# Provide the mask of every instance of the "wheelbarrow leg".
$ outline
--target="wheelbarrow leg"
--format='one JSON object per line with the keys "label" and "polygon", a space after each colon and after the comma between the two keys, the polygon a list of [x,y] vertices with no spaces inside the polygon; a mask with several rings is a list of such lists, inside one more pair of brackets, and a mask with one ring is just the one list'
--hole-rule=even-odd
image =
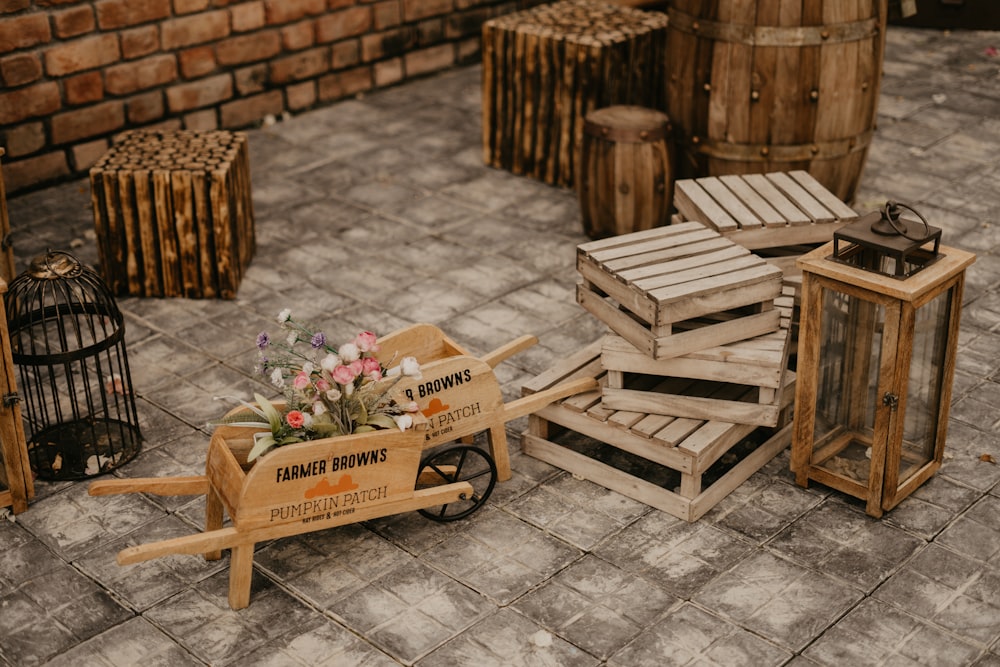
{"label": "wheelbarrow leg", "polygon": [[231,608],[237,610],[245,608],[249,605],[252,582],[254,543],[234,546],[231,550],[228,600]]}
{"label": "wheelbarrow leg", "polygon": [[[223,528],[224,510],[220,497],[214,488],[209,488],[206,497],[206,525],[205,532],[209,532]],[[222,554],[221,549],[204,553],[204,558],[211,561],[221,559]]]}
{"label": "wheelbarrow leg", "polygon": [[511,470],[510,458],[504,421],[490,427],[488,433],[490,451],[497,469],[497,480],[502,482],[510,479],[512,475]]}

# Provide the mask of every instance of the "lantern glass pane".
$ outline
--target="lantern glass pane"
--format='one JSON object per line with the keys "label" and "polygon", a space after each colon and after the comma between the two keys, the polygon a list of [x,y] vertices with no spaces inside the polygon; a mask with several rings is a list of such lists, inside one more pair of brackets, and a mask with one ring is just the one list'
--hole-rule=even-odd
{"label": "lantern glass pane", "polygon": [[916,311],[913,344],[909,375],[899,478],[900,485],[934,459],[944,375],[951,306],[952,290],[946,290]]}
{"label": "lantern glass pane", "polygon": [[828,289],[823,289],[816,413],[814,424],[812,464],[821,466],[829,471],[862,484],[868,484],[874,426],[885,313],[883,305]]}

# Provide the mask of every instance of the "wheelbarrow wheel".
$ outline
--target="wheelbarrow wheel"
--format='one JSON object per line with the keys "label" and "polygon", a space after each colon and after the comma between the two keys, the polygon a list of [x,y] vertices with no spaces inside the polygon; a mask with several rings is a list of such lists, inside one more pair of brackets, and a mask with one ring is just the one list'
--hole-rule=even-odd
{"label": "wheelbarrow wheel", "polygon": [[451,503],[418,510],[420,514],[435,521],[446,522],[461,519],[473,513],[487,501],[495,485],[497,477],[497,469],[493,458],[483,450],[471,445],[459,445],[442,449],[427,456],[421,463],[417,480],[416,489],[426,488],[458,482],[468,482],[473,488],[472,495]]}

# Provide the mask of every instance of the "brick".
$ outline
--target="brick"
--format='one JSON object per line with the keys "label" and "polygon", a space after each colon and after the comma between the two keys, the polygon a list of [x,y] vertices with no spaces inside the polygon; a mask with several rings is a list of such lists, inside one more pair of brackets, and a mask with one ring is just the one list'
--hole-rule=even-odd
{"label": "brick", "polygon": [[173,0],[174,14],[181,15],[202,11],[208,8],[210,3],[209,0]]}
{"label": "brick", "polygon": [[457,42],[457,49],[456,64],[465,65],[476,63],[481,61],[481,39],[477,36]]}
{"label": "brick", "polygon": [[402,81],[404,77],[403,62],[401,58],[394,58],[379,62],[374,65],[374,83],[376,87],[385,87]]}
{"label": "brick", "polygon": [[287,86],[285,90],[288,110],[298,111],[309,108],[316,102],[316,85],[314,81],[307,81]]}
{"label": "brick", "polygon": [[107,139],[99,139],[94,141],[73,145],[70,151],[73,165],[76,171],[86,171],[96,163],[108,150],[109,145]]}
{"label": "brick", "polygon": [[260,32],[233,37],[220,42],[216,47],[216,54],[218,61],[221,65],[236,65],[271,58],[281,52],[281,38],[278,30],[269,30]]}
{"label": "brick", "polygon": [[38,80],[42,75],[42,63],[35,53],[21,53],[0,59],[0,78],[5,86],[10,87],[20,86]]}
{"label": "brick", "polygon": [[331,65],[334,70],[341,69],[355,66],[360,63],[360,41],[356,39],[338,42],[332,45],[331,50]]}
{"label": "brick", "polygon": [[117,61],[119,57],[118,35],[107,33],[83,38],[51,47],[45,53],[45,70],[51,76],[63,76],[85,70],[101,67]]}
{"label": "brick", "polygon": [[134,124],[146,124],[150,122],[163,117],[165,110],[162,90],[154,90],[131,97],[126,104],[126,110],[128,121]]}
{"label": "brick", "polygon": [[227,10],[217,10],[174,19],[162,23],[162,47],[166,50],[171,50],[219,40],[228,36],[230,32],[229,21],[229,14]]}
{"label": "brick", "polygon": [[374,29],[378,31],[398,26],[402,23],[402,9],[400,0],[386,0],[376,3],[373,7]]}
{"label": "brick", "polygon": [[0,21],[0,53],[5,53],[17,49],[30,47],[51,41],[51,32],[47,16],[43,13],[35,13],[10,18],[6,18]]}
{"label": "brick", "polygon": [[11,13],[28,8],[31,4],[31,0],[0,0],[0,14],[5,13]]}
{"label": "brick", "polygon": [[310,20],[304,20],[281,28],[281,43],[284,50],[291,51],[296,51],[311,47],[315,41],[313,22]]}
{"label": "brick", "polygon": [[273,90],[265,93],[223,104],[220,108],[220,125],[225,128],[234,128],[247,126],[269,114],[279,115],[283,110],[283,97],[280,90]]}
{"label": "brick", "polygon": [[237,91],[240,96],[246,96],[264,91],[267,87],[268,81],[268,65],[265,63],[260,63],[252,66],[239,69],[234,72],[234,77]]}
{"label": "brick", "polygon": [[244,3],[230,7],[231,23],[233,32],[245,32],[258,29],[264,26],[266,23],[265,13],[263,0],[255,0],[257,1]]}
{"label": "brick", "polygon": [[231,77],[226,73],[188,83],[180,84],[167,89],[167,95],[168,107],[171,112],[180,112],[217,104],[232,97],[233,89]]}
{"label": "brick", "polygon": [[322,43],[330,42],[370,32],[372,25],[372,12],[370,7],[359,6],[323,16],[316,20],[315,28],[317,42]]}
{"label": "brick", "polygon": [[165,19],[170,16],[170,0],[100,0],[96,5],[98,26],[103,30],[114,30],[143,23]]}
{"label": "brick", "polygon": [[107,134],[124,126],[124,102],[114,100],[54,115],[50,120],[51,138],[53,144],[61,144],[74,143],[81,139]]}
{"label": "brick", "polygon": [[4,174],[5,184],[9,192],[13,193],[44,182],[51,181],[66,176],[70,173],[67,164],[65,153],[61,150],[4,164]]}
{"label": "brick", "polygon": [[36,152],[44,148],[46,142],[45,129],[42,122],[33,122],[7,128],[0,135],[0,144],[5,148],[7,158],[16,158]]}
{"label": "brick", "polygon": [[182,51],[177,54],[180,71],[183,78],[188,79],[200,78],[210,73],[215,70],[217,66],[215,54],[215,50],[210,46],[205,45]]}
{"label": "brick", "polygon": [[444,21],[440,19],[430,19],[432,20],[423,21],[417,24],[418,46],[425,47],[434,45],[444,41],[444,34],[445,32]]}
{"label": "brick", "polygon": [[59,87],[57,83],[49,81],[7,92],[0,93],[0,125],[12,124],[28,118],[46,116],[60,109],[61,103]]}
{"label": "brick", "polygon": [[362,60],[368,62],[394,56],[401,56],[416,46],[417,42],[417,33],[413,27],[406,27],[376,34],[362,36]]}
{"label": "brick", "polygon": [[318,15],[323,13],[326,8],[325,0],[264,0],[265,13],[267,23],[271,25],[289,23],[299,20],[308,15]]}
{"label": "brick", "polygon": [[177,63],[173,54],[159,54],[142,59],[119,64],[105,69],[105,88],[109,93],[117,95],[125,95],[141,90],[169,83],[176,80],[178,75]]}
{"label": "brick", "polygon": [[403,57],[407,76],[415,76],[445,69],[454,65],[455,59],[455,51],[452,44],[444,44],[437,46],[408,53]]}
{"label": "brick", "polygon": [[403,13],[404,21],[409,22],[413,22],[433,16],[446,15],[454,9],[452,0],[403,0]]}
{"label": "brick", "polygon": [[328,0],[327,5],[327,10],[336,10],[341,9],[359,4],[358,0]]}
{"label": "brick", "polygon": [[92,8],[88,5],[84,5],[52,13],[52,20],[55,35],[63,39],[77,36],[94,31],[96,24]]}
{"label": "brick", "polygon": [[97,69],[64,79],[63,90],[66,102],[71,105],[80,105],[100,101],[104,95],[104,88],[101,73]]}
{"label": "brick", "polygon": [[149,25],[126,30],[119,33],[123,59],[132,59],[151,54],[160,49],[159,30],[156,25]]}
{"label": "brick", "polygon": [[477,10],[475,11],[462,12],[448,17],[446,26],[445,37],[449,39],[456,39],[468,37],[473,37],[480,38],[483,23],[492,16],[487,10]]}
{"label": "brick", "polygon": [[209,131],[218,129],[218,124],[216,110],[211,108],[193,112],[185,115],[183,119],[185,129],[200,131]]}
{"label": "brick", "polygon": [[370,69],[366,66],[334,73],[321,77],[318,81],[319,99],[324,102],[340,99],[372,88],[372,81]]}
{"label": "brick", "polygon": [[269,73],[271,82],[277,84],[314,77],[329,70],[329,49],[325,47],[320,47],[271,61]]}

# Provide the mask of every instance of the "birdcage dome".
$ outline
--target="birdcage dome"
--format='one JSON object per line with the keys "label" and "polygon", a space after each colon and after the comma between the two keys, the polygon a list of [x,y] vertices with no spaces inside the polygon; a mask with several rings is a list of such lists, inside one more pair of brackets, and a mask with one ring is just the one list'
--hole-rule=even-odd
{"label": "birdcage dome", "polygon": [[124,318],[107,286],[96,272],[68,253],[56,251],[34,258],[28,269],[9,284],[6,309],[13,362],[19,373],[23,413],[30,462],[39,478],[56,480],[85,478],[106,472],[132,459],[139,452],[141,437],[126,353]]}

